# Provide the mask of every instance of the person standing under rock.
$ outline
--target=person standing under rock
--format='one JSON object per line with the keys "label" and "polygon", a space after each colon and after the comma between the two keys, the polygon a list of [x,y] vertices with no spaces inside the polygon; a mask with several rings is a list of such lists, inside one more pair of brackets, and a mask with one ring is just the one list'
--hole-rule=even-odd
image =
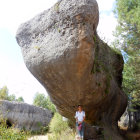
{"label": "person standing under rock", "polygon": [[75,114],[76,122],[76,131],[78,134],[78,138],[82,140],[83,140],[84,136],[84,123],[85,117],[85,113],[82,109],[82,106],[80,105],[78,105],[78,112],[77,110]]}

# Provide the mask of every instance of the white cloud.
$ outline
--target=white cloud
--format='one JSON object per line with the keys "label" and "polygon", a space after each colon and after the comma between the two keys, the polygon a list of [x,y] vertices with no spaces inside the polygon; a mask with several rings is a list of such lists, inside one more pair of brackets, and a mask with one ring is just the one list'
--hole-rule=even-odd
{"label": "white cloud", "polygon": [[113,8],[114,6],[115,0],[97,0],[99,7],[100,15],[99,24],[97,29],[98,33],[101,38],[102,39],[107,43],[110,45],[111,43],[115,38],[113,35],[113,30],[114,32],[117,25],[117,20],[114,16],[113,12]]}
{"label": "white cloud", "polygon": [[110,11],[112,9],[113,5],[113,3],[116,1],[114,0],[97,0],[99,6],[99,10],[100,12],[105,11]]}
{"label": "white cloud", "polygon": [[57,0],[4,0],[0,1],[0,16],[1,18],[0,27],[4,27],[9,28],[10,31],[15,34],[18,27],[21,23],[26,21],[33,17],[37,14],[51,7]]}
{"label": "white cloud", "polygon": [[9,75],[9,79],[7,85],[8,83],[8,88],[10,89],[10,93],[15,93],[17,97],[22,96],[23,96],[26,102],[31,103],[32,103],[33,99],[34,96],[36,92],[47,94],[45,89],[43,87],[30,73],[27,69],[25,65],[20,65],[14,69],[13,70],[11,74]]}
{"label": "white cloud", "polygon": [[114,16],[112,12],[110,15],[106,15],[104,14],[100,15],[100,19],[98,27],[98,31],[97,29],[99,35],[101,38],[102,39],[106,42],[110,44],[115,38],[112,34],[113,34],[113,30],[114,32],[117,24],[117,20]]}
{"label": "white cloud", "polygon": [[22,95],[26,102],[31,103],[32,103],[33,98],[36,92],[45,93],[47,94],[45,89],[43,87],[31,74],[27,69],[23,62],[22,64],[16,64],[13,62],[12,62],[5,57],[1,57],[5,60],[4,62],[0,61],[0,65],[2,65],[1,69],[0,70],[0,82],[1,86],[7,85],[6,86],[8,87],[9,91],[10,94],[14,94],[18,97]]}

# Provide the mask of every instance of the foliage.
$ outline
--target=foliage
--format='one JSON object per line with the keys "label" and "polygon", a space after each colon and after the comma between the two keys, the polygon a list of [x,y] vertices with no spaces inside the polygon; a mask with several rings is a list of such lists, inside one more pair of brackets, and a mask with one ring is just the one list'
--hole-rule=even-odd
{"label": "foliage", "polygon": [[61,131],[66,130],[69,126],[68,127],[68,122],[67,121],[63,121],[62,117],[57,111],[54,115],[54,116],[51,121],[50,124],[50,132],[59,133],[61,133]]}
{"label": "foliage", "polygon": [[[116,0],[116,5],[115,12],[118,19],[118,22],[119,24],[116,31],[116,36],[119,37],[118,41],[125,51],[127,51],[127,53],[137,50],[139,50],[140,38],[140,9],[140,1],[138,0],[126,0],[124,1],[120,0]],[[121,38],[121,42],[120,40]]]}
{"label": "foliage", "polygon": [[10,96],[7,86],[3,86],[0,90],[0,99],[3,100],[16,101],[20,102],[24,102],[24,101],[23,97],[16,98],[15,94],[11,94]]}
{"label": "foliage", "polygon": [[40,126],[40,129],[35,131],[31,131],[31,133],[30,131],[31,135],[44,135],[48,132],[49,128],[48,124],[47,126]]}
{"label": "foliage", "polygon": [[13,94],[9,95],[8,94],[8,99],[6,100],[12,101],[16,101],[16,96]]}
{"label": "foliage", "polygon": [[3,140],[27,140],[28,135],[29,137],[29,132],[26,132],[22,130],[22,131],[19,130],[12,127],[10,127],[8,128],[6,124],[6,120],[1,119],[0,130],[0,139]]}
{"label": "foliage", "polygon": [[19,97],[15,100],[19,102],[24,102],[24,101],[23,97]]}
{"label": "foliage", "polygon": [[115,35],[117,38],[115,42],[115,45],[123,50],[126,55],[124,56],[125,60],[125,62],[123,74],[123,89],[128,96],[129,102],[129,106],[128,104],[129,109],[127,109],[131,112],[135,112],[138,105],[139,107],[140,105],[140,60],[140,15],[140,0],[116,0],[116,6],[114,11],[118,19],[118,25],[116,29]]}
{"label": "foliage", "polygon": [[56,108],[54,104],[53,104],[48,96],[46,97],[44,94],[38,93],[37,92],[34,98],[33,104],[36,106],[37,106],[49,109],[50,110],[53,112],[56,112]]}
{"label": "foliage", "polygon": [[129,60],[125,63],[124,67],[123,76],[123,89],[126,94],[127,94],[129,102],[129,110],[132,111],[132,110],[135,111],[135,107],[138,106],[140,106],[140,89],[137,79],[137,74],[136,76],[134,68],[132,64],[133,60],[133,58],[129,57]]}
{"label": "foliage", "polygon": [[57,112],[56,112],[50,123],[49,128],[50,126],[50,131],[51,133],[48,138],[50,140],[64,140],[68,139],[66,140],[71,140],[75,138],[75,132],[70,128],[69,123],[68,121],[63,121],[62,116]]}
{"label": "foliage", "polygon": [[4,87],[0,89],[0,99],[3,100],[8,100],[8,89],[5,85]]}

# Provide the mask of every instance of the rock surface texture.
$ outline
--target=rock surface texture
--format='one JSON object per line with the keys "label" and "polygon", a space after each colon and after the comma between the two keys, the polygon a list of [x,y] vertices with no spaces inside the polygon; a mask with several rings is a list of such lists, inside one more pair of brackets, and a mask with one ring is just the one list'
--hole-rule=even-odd
{"label": "rock surface texture", "polygon": [[16,37],[17,41],[21,48],[25,63],[30,72],[39,80],[46,89],[50,96],[52,101],[57,107],[60,113],[64,116],[74,121],[74,115],[76,110],[76,106],[80,104],[82,105],[86,113],[86,122],[91,125],[97,124],[97,123],[104,127],[104,134],[108,139],[112,138],[115,140],[123,139],[117,132],[117,122],[125,110],[127,103],[127,98],[121,89],[122,81],[123,59],[121,55],[117,53],[99,38],[96,32],[99,18],[98,5],[96,0],[61,0],[50,9],[43,12],[19,27]]}
{"label": "rock surface texture", "polygon": [[6,119],[7,119],[8,126],[9,125],[14,125],[15,128],[30,130],[35,131],[40,130],[42,126],[47,126],[50,121],[52,117],[52,113],[49,110],[38,107],[24,103],[15,102],[5,101],[0,101],[0,116]]}

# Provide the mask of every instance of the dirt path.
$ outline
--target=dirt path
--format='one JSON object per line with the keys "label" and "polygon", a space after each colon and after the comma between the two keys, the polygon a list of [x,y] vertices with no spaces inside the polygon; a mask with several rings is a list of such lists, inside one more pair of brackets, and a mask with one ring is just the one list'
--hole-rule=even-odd
{"label": "dirt path", "polygon": [[46,135],[44,136],[34,136],[28,139],[29,140],[48,140],[48,136]]}

